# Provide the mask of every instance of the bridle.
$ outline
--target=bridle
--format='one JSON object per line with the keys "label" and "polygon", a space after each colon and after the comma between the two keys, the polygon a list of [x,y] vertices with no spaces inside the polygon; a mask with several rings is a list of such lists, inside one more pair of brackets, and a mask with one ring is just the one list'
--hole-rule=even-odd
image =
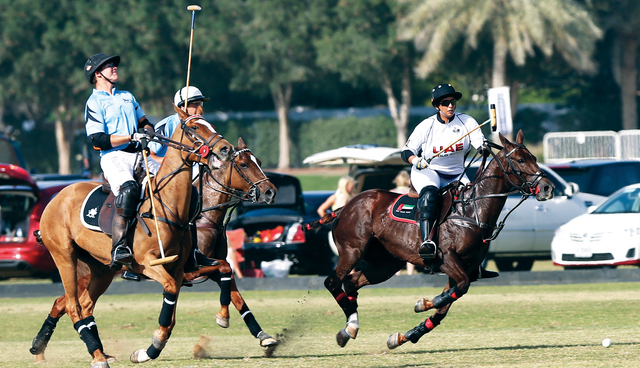
{"label": "bridle", "polygon": [[[467,199],[460,199],[455,201],[462,203],[463,209],[465,205],[473,204],[475,219],[481,229],[486,230],[495,229],[490,237],[483,239],[484,243],[496,239],[503,227],[509,215],[529,197],[539,193],[539,183],[546,175],[540,171],[532,174],[524,172],[517,167],[512,157],[513,153],[521,149],[527,149],[523,144],[513,143],[514,148],[504,155],[508,170],[502,163],[492,149],[504,150],[504,147],[489,141],[485,141],[483,145],[482,151],[488,152],[499,167],[502,172],[505,179],[514,190],[509,191],[505,193],[499,193],[476,196],[476,188],[482,178],[487,167],[486,162],[487,157],[483,154],[483,159],[480,168],[476,173],[473,183],[471,185],[471,196]],[[521,200],[514,206],[496,226],[481,222],[478,217],[477,201],[481,199],[500,197],[505,197],[517,193],[521,193]],[[464,169],[463,174],[468,167],[478,159],[479,151]],[[514,175],[519,183],[514,182],[509,175]],[[534,178],[532,181],[526,181],[525,176]]]}
{"label": "bridle", "polygon": [[[192,165],[186,160],[189,155],[194,155],[198,158],[195,161],[202,163],[202,159],[205,159],[211,155],[222,161],[218,155],[213,151],[213,147],[219,142],[225,138],[222,135],[214,130],[214,133],[207,139],[196,132],[196,130],[186,125],[191,121],[203,119],[201,115],[192,115],[181,121],[182,134],[193,144],[192,146],[171,139],[162,135],[149,132],[155,142],[172,147],[182,152],[188,152],[187,156],[181,155],[182,164],[168,174],[157,180],[155,190],[149,194],[155,197],[164,180],[168,180],[175,175],[186,166],[191,167]],[[188,231],[188,225],[184,225],[172,220],[164,218],[158,218],[158,221],[163,222],[175,227]],[[201,193],[199,193],[198,203],[193,217],[189,219],[188,223],[193,223],[200,211],[199,210],[202,206],[202,202]],[[178,218],[158,197],[158,201],[169,213],[174,219]],[[152,214],[145,214],[141,217],[148,217]],[[201,169],[204,166],[209,167],[207,165],[200,165]]]}
{"label": "bridle", "polygon": [[[209,188],[220,193],[229,195],[235,199],[225,203],[202,209],[202,212],[210,211],[225,206],[238,203],[242,201],[250,200],[253,204],[258,200],[260,193],[258,186],[260,183],[270,180],[264,173],[262,178],[255,182],[253,182],[243,173],[236,160],[240,155],[247,152],[251,154],[251,150],[247,148],[245,148],[238,150],[234,150],[231,161],[234,169],[245,181],[250,187],[248,191],[244,191],[232,188],[222,183],[209,172],[204,177],[202,170],[199,174],[202,180],[200,181],[202,186],[203,181]],[[209,180],[212,180],[220,187],[215,187]],[[204,168],[205,171],[209,169]]]}

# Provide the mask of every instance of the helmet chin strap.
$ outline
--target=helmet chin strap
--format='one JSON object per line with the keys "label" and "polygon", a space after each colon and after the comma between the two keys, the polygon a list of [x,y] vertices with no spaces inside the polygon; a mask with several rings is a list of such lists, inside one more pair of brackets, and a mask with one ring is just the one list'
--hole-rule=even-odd
{"label": "helmet chin strap", "polygon": [[102,71],[97,72],[107,81],[113,86],[117,83],[117,81],[113,81],[109,79],[105,76],[104,75],[102,72]]}

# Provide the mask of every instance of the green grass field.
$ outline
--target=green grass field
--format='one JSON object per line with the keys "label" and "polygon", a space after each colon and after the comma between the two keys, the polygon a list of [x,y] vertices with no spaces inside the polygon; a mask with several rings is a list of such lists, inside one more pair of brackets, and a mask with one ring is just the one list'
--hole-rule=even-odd
{"label": "green grass field", "polygon": [[[434,297],[442,290],[434,288],[388,289],[363,289],[359,297],[361,330],[356,340],[351,340],[345,349],[338,347],[334,336],[344,325],[344,316],[327,291],[251,291],[243,294],[266,332],[285,340],[268,359],[257,340],[252,337],[236,312],[231,315],[231,327],[226,330],[215,325],[214,314],[218,309],[218,293],[186,293],[181,295],[178,308],[178,324],[161,356],[157,360],[143,364],[149,367],[409,367],[417,366],[462,367],[636,367],[640,342],[640,283],[617,283],[550,286],[473,286],[469,293],[454,304],[448,316],[439,327],[415,344],[408,343],[394,350],[386,349],[386,338],[393,333],[408,330],[431,314],[416,315],[412,306],[421,296]],[[95,313],[106,352],[117,356],[120,360],[111,367],[133,367],[127,358],[134,350],[149,347],[161,304],[161,295],[142,294],[136,295],[103,296]],[[54,298],[1,299],[0,336],[0,367],[26,367],[34,361],[28,350]],[[47,350],[48,367],[88,367],[90,360],[85,347],[65,315],[61,320]],[[601,346],[601,341],[608,336],[614,343],[608,350]],[[198,349],[205,359],[193,359],[195,345],[203,347]]]}

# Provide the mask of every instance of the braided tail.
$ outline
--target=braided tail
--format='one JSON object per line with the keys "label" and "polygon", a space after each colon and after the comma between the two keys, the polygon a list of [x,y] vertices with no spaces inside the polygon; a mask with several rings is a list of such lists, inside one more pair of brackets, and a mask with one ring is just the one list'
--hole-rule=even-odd
{"label": "braided tail", "polygon": [[332,223],[339,215],[341,209],[339,209],[334,212],[329,213],[324,215],[320,220],[317,220],[310,223],[304,224],[303,225],[303,231],[307,232],[310,231],[316,231],[318,230],[324,225]]}

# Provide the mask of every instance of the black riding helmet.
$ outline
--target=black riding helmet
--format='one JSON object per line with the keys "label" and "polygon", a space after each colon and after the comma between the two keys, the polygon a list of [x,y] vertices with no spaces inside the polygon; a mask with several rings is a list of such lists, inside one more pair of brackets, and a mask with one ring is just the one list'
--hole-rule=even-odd
{"label": "black riding helmet", "polygon": [[440,102],[443,98],[451,96],[458,100],[462,99],[462,93],[458,92],[449,84],[439,84],[433,88],[432,93],[432,105],[437,108]]}
{"label": "black riding helmet", "polygon": [[86,62],[84,68],[84,73],[87,79],[91,84],[95,84],[94,74],[99,70],[101,66],[109,62],[113,62],[114,66],[118,66],[120,62],[120,56],[116,55],[110,56],[102,53],[98,53],[90,57]]}

